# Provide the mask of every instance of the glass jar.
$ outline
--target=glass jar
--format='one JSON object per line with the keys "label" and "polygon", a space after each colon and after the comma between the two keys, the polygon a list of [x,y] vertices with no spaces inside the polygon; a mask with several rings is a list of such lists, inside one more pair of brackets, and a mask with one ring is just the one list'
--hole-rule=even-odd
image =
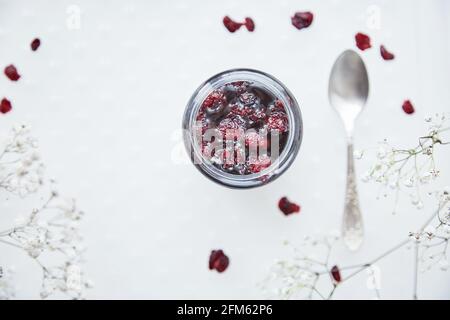
{"label": "glass jar", "polygon": [[[231,188],[249,188],[261,186],[274,180],[287,170],[294,160],[300,148],[302,137],[302,119],[300,110],[296,100],[287,88],[278,80],[272,76],[260,71],[248,69],[232,69],[218,74],[205,81],[193,94],[186,107],[182,122],[185,146],[193,164],[206,176],[215,182]],[[218,92],[227,86],[236,84],[250,86],[259,90],[258,92],[266,93],[270,96],[276,98],[276,104],[284,108],[282,114],[288,125],[288,129],[282,137],[283,146],[276,158],[271,158],[270,164],[260,169],[242,174],[231,173],[218,167],[214,159],[204,155],[204,146],[203,137],[199,130],[199,124],[198,120],[200,113],[203,114],[207,98],[211,100],[211,93]],[[275,141],[282,141],[271,137],[272,149]],[[269,124],[278,123],[273,121],[273,117],[269,120]],[[274,115],[277,111],[267,111]],[[247,108],[241,104],[240,108]],[[220,99],[224,96],[220,96],[216,99]],[[242,93],[239,97],[241,102]],[[271,152],[272,157],[275,152]]]}

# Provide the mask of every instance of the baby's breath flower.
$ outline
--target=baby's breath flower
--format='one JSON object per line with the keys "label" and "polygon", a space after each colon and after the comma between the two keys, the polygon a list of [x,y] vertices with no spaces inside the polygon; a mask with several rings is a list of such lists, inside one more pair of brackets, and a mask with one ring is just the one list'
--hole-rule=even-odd
{"label": "baby's breath flower", "polygon": [[[50,184],[47,199],[37,207],[31,210],[27,216],[22,216],[15,219],[15,225],[11,228],[0,233],[0,237],[7,238],[5,243],[24,250],[43,270],[43,279],[40,296],[44,299],[57,292],[61,292],[72,298],[82,298],[84,289],[91,286],[83,274],[80,264],[83,260],[82,255],[85,249],[79,230],[79,223],[84,214],[78,208],[74,199],[63,198],[57,190],[52,179],[47,179],[46,183]],[[29,128],[25,125],[16,125],[5,139],[0,139],[0,190],[24,197],[42,190],[44,183],[44,167],[37,149],[37,141],[30,136]],[[13,298],[14,294],[5,277],[0,277],[0,298]],[[54,266],[43,257],[46,252],[52,252],[60,256],[59,260],[61,265]]]}

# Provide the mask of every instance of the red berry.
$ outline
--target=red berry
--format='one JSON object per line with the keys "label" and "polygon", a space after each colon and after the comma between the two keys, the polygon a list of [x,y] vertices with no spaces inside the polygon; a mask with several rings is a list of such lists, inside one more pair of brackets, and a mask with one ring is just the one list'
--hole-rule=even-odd
{"label": "red berry", "polygon": [[223,138],[227,137],[227,133],[232,136],[237,134],[240,131],[244,132],[245,130],[245,121],[241,116],[237,115],[232,116],[224,119],[219,123],[218,128],[221,133]]}
{"label": "red berry", "polygon": [[371,48],[370,37],[367,35],[362,33],[358,33],[355,35],[356,45],[360,50],[365,50],[369,48]]}
{"label": "red berry", "polygon": [[210,255],[209,262],[209,269],[218,271],[220,273],[224,272],[227,268],[229,264],[229,259],[224,253],[222,250],[212,250]]}
{"label": "red berry", "polygon": [[300,206],[294,203],[290,202],[287,198],[288,197],[284,197],[280,199],[278,205],[279,208],[286,216],[291,214],[300,212]]}
{"label": "red berry", "polygon": [[250,84],[249,82],[245,81],[237,81],[229,83],[229,86],[235,90],[238,94],[245,92]]}
{"label": "red berry", "polygon": [[414,106],[412,104],[410,100],[405,100],[403,103],[402,107],[403,111],[407,114],[411,114],[415,112]]}
{"label": "red berry", "polygon": [[263,136],[259,136],[261,135],[257,132],[255,131],[247,131],[245,135],[245,144],[246,146],[250,146],[262,148],[266,148],[267,146],[267,138]]}
{"label": "red berry", "polygon": [[223,19],[223,23],[224,25],[228,30],[229,31],[233,33],[238,30],[241,26],[245,26],[246,27],[248,31],[252,32],[254,31],[255,27],[254,21],[250,18],[249,17],[245,18],[245,22],[244,23],[240,23],[233,20],[230,17],[226,16]]}
{"label": "red berry", "polygon": [[284,105],[282,101],[277,99],[275,102],[275,108],[279,109],[280,110],[284,110]]}
{"label": "red berry", "polygon": [[214,90],[213,92],[209,94],[203,102],[202,105],[203,109],[209,108],[213,109],[217,108],[220,104],[222,104],[227,101],[226,100],[224,95],[221,91],[217,90]]}
{"label": "red berry", "polygon": [[386,60],[393,60],[395,57],[395,55],[388,51],[387,50],[382,44],[380,47],[380,53],[383,59]]}
{"label": "red berry", "polygon": [[12,107],[11,103],[8,99],[4,98],[3,98],[0,103],[0,113],[5,114],[11,111]]}
{"label": "red berry", "polygon": [[267,116],[265,112],[261,109],[259,108],[255,108],[251,111],[254,111],[249,115],[249,119],[253,121],[256,121],[265,119]]}
{"label": "red berry", "polygon": [[332,267],[331,271],[331,275],[332,277],[336,284],[337,283],[341,282],[341,276],[339,268],[336,265]]}
{"label": "red berry", "polygon": [[268,127],[271,130],[277,130],[281,133],[288,131],[289,123],[287,115],[284,112],[280,111],[275,111],[270,114],[270,115],[267,121]]}
{"label": "red berry", "polygon": [[253,32],[255,28],[255,26],[254,22],[251,18],[247,17],[246,19],[245,17],[245,27],[246,27],[248,31]]}
{"label": "red berry", "polygon": [[5,75],[12,81],[17,81],[21,77],[18,72],[15,66],[13,65],[8,65],[4,70]]}
{"label": "red berry", "polygon": [[31,43],[30,45],[32,50],[32,51],[36,51],[39,47],[41,43],[39,38],[35,38]]}
{"label": "red berry", "polygon": [[239,29],[239,28],[244,24],[233,21],[230,17],[226,16],[223,19],[223,23],[224,25],[228,30],[229,31],[233,33]]}
{"label": "red berry", "polygon": [[292,18],[291,16],[291,21],[293,26],[300,30],[301,29],[309,27],[313,21],[313,14],[310,12],[296,12]]}
{"label": "red berry", "polygon": [[239,97],[239,101],[243,103],[245,105],[251,105],[255,104],[258,100],[257,96],[254,93],[250,92],[243,92]]}
{"label": "red berry", "polygon": [[271,165],[271,158],[266,155],[260,155],[259,158],[253,159],[250,158],[248,162],[249,162],[248,167],[248,171],[249,169],[250,173],[258,173]]}

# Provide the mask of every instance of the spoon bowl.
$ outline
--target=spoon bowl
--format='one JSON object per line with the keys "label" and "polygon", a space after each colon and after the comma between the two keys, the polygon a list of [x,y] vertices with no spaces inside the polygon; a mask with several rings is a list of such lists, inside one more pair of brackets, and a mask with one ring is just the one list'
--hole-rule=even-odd
{"label": "spoon bowl", "polygon": [[330,77],[328,92],[330,104],[333,106],[341,117],[343,121],[348,134],[351,135],[352,132],[347,131],[353,130],[354,121],[364,106],[368,97],[369,89],[368,74],[364,63],[359,54],[352,50],[346,50],[339,56],[333,66]]}

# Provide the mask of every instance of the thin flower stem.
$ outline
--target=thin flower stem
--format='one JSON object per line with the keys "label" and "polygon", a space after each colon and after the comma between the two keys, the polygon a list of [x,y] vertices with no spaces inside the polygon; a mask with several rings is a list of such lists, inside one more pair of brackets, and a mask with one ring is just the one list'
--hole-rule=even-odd
{"label": "thin flower stem", "polygon": [[23,247],[19,245],[12,242],[6,240],[0,239],[0,242],[20,249],[23,249]]}
{"label": "thin flower stem", "polygon": [[419,248],[417,240],[415,243],[414,254],[414,269],[413,288],[413,299],[416,300],[418,299],[417,293],[418,283],[418,273],[419,255]]}
{"label": "thin flower stem", "polygon": [[399,249],[405,245],[410,242],[410,239],[406,239],[387,251],[382,254],[368,263],[364,264],[363,267],[352,273],[341,281],[342,282],[346,281],[354,276],[358,274],[378,261],[389,255]]}

